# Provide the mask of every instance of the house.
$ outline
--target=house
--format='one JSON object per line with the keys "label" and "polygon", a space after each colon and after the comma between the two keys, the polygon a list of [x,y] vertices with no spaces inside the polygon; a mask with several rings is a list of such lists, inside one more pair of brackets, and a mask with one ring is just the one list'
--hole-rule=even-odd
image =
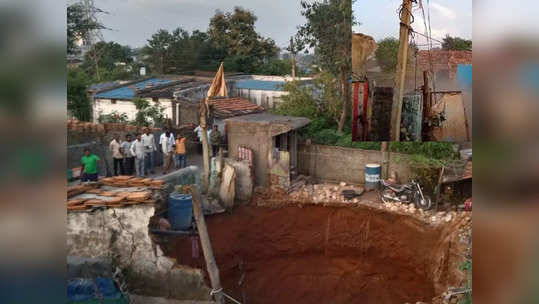
{"label": "house", "polygon": [[[285,82],[292,81],[292,77],[270,76],[251,75],[251,76],[241,78],[236,81],[234,95],[245,98],[258,105],[266,109],[271,109],[276,107],[282,100],[282,96],[289,94],[284,89]],[[300,78],[296,77],[296,80],[301,82],[301,86],[312,86],[312,78]]]}
{"label": "house", "polygon": [[253,167],[254,165],[255,184],[262,186],[278,186],[287,190],[291,180],[296,176],[297,169],[298,135],[296,131],[312,122],[308,118],[276,115],[264,112],[225,119],[227,133],[229,157],[239,159],[239,154],[242,149],[247,149],[252,151],[254,160]]}
{"label": "house", "polygon": [[[134,120],[137,112],[135,105],[132,100],[136,97],[138,97],[137,93],[142,90],[155,87],[172,82],[173,80],[169,79],[157,78],[151,78],[134,81],[118,85],[113,87],[98,91],[93,96],[93,115],[95,123],[101,114],[109,114],[115,111],[127,114],[129,120]],[[165,107],[165,115],[168,119],[172,117],[172,103],[170,99],[153,99],[152,97],[151,101],[155,102],[159,101],[161,105]]]}

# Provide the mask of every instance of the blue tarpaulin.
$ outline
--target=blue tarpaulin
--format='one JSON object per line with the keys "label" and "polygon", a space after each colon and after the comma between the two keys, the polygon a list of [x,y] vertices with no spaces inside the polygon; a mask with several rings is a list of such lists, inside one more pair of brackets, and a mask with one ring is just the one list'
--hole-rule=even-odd
{"label": "blue tarpaulin", "polygon": [[457,67],[457,80],[459,85],[462,89],[463,90],[471,90],[472,88],[472,82],[473,78],[472,73],[472,65],[460,64]]}
{"label": "blue tarpaulin", "polygon": [[127,303],[125,298],[115,284],[111,278],[101,278],[99,277],[95,279],[80,278],[69,280],[67,286],[67,297],[68,303],[97,303],[96,300],[99,300],[99,303]]}

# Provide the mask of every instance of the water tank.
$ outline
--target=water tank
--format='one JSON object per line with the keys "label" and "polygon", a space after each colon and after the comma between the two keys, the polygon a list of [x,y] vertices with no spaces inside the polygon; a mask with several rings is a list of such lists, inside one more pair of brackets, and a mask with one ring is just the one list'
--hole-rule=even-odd
{"label": "water tank", "polygon": [[187,230],[191,228],[192,224],[193,207],[192,202],[192,195],[181,194],[174,192],[169,195],[168,204],[168,219],[171,225],[173,230]]}

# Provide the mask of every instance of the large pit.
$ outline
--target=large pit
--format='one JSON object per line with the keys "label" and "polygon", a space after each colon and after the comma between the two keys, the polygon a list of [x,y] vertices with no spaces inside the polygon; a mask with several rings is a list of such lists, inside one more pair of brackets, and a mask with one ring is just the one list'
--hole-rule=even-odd
{"label": "large pit", "polygon": [[[413,217],[365,207],[352,207],[294,206],[277,208],[242,206],[234,209],[231,213],[209,216],[206,220],[214,253],[220,272],[221,282],[226,292],[243,303],[404,303],[429,302],[450,286],[458,284],[463,275],[457,272],[458,249],[449,230],[441,226],[434,226]],[[178,264],[206,269],[201,248],[197,258],[194,254],[191,237],[177,237],[160,244],[166,256],[175,258]]]}

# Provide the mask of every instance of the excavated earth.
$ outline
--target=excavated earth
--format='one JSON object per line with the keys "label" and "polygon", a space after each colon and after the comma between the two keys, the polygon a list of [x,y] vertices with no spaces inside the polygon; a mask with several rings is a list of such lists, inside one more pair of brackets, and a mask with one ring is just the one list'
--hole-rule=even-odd
{"label": "excavated earth", "polygon": [[[365,207],[346,208],[315,206],[290,206],[278,208],[243,206],[234,209],[231,213],[209,216],[206,220],[223,287],[226,292],[243,303],[403,303],[430,302],[450,286],[457,286],[464,278],[458,270],[460,247],[454,239],[454,231],[448,227],[430,225],[413,217]],[[162,245],[165,255],[175,258],[179,264],[206,269],[201,247],[197,252],[190,237],[179,237]]]}

